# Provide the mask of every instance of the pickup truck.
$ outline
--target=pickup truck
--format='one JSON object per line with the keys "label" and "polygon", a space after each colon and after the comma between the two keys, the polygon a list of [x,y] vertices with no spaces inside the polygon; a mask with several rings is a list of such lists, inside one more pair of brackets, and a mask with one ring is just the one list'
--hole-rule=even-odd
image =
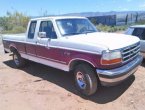
{"label": "pickup truck", "polygon": [[99,32],[96,28],[87,18],[81,17],[60,16],[58,17],[48,17],[31,19],[28,25],[27,31],[25,35],[19,34],[21,35],[3,35],[3,40],[4,52],[13,52],[13,60],[17,68],[24,67],[26,60],[30,60],[42,64],[62,70],[69,72],[70,71],[74,73],[74,79],[77,90],[82,94],[88,96],[94,94],[98,89],[98,85],[107,86],[113,86],[118,84],[128,78],[135,73],[137,69],[142,62],[143,58],[140,54],[140,42],[139,38],[129,35],[118,34],[108,33]]}

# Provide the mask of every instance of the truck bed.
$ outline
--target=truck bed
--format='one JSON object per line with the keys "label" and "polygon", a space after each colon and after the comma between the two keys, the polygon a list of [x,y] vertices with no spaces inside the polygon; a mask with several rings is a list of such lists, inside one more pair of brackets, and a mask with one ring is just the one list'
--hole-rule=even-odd
{"label": "truck bed", "polygon": [[7,40],[18,41],[25,41],[26,37],[25,38],[25,33],[20,33],[22,34],[8,34],[2,35],[3,39],[3,40]]}

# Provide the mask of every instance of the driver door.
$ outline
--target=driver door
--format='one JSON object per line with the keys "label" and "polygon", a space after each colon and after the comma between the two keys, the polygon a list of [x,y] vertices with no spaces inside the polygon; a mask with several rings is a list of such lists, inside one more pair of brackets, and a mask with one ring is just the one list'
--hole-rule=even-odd
{"label": "driver door", "polygon": [[[45,34],[46,32],[46,37],[42,38],[42,37],[37,36],[37,44],[36,53],[38,58],[43,59],[50,61],[54,62],[52,61],[55,61],[56,62],[60,60],[58,56],[59,56],[59,51],[60,53],[59,49],[55,48],[52,48],[53,42],[56,41],[57,41],[57,36],[55,31],[54,30],[53,23],[50,21],[41,21],[39,31],[38,33],[44,32]],[[40,34],[36,34],[38,35]]]}

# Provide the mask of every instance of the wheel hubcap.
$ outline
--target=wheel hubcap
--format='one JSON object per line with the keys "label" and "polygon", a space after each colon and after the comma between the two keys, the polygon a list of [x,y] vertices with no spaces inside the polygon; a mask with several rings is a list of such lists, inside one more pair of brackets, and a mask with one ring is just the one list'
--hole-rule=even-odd
{"label": "wheel hubcap", "polygon": [[19,61],[17,55],[14,54],[14,61],[16,65],[19,65]]}
{"label": "wheel hubcap", "polygon": [[86,87],[86,83],[84,77],[84,75],[80,72],[78,72],[76,78],[77,78],[77,82],[78,86],[82,89],[85,89]]}

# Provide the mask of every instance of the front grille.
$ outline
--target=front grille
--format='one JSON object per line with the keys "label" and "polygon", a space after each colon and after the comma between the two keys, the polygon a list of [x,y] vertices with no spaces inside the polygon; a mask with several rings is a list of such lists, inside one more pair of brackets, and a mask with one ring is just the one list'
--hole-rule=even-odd
{"label": "front grille", "polygon": [[122,54],[123,62],[126,62],[134,58],[138,55],[139,55],[140,49],[140,43],[136,43],[136,44],[129,46],[125,48],[123,48]]}

